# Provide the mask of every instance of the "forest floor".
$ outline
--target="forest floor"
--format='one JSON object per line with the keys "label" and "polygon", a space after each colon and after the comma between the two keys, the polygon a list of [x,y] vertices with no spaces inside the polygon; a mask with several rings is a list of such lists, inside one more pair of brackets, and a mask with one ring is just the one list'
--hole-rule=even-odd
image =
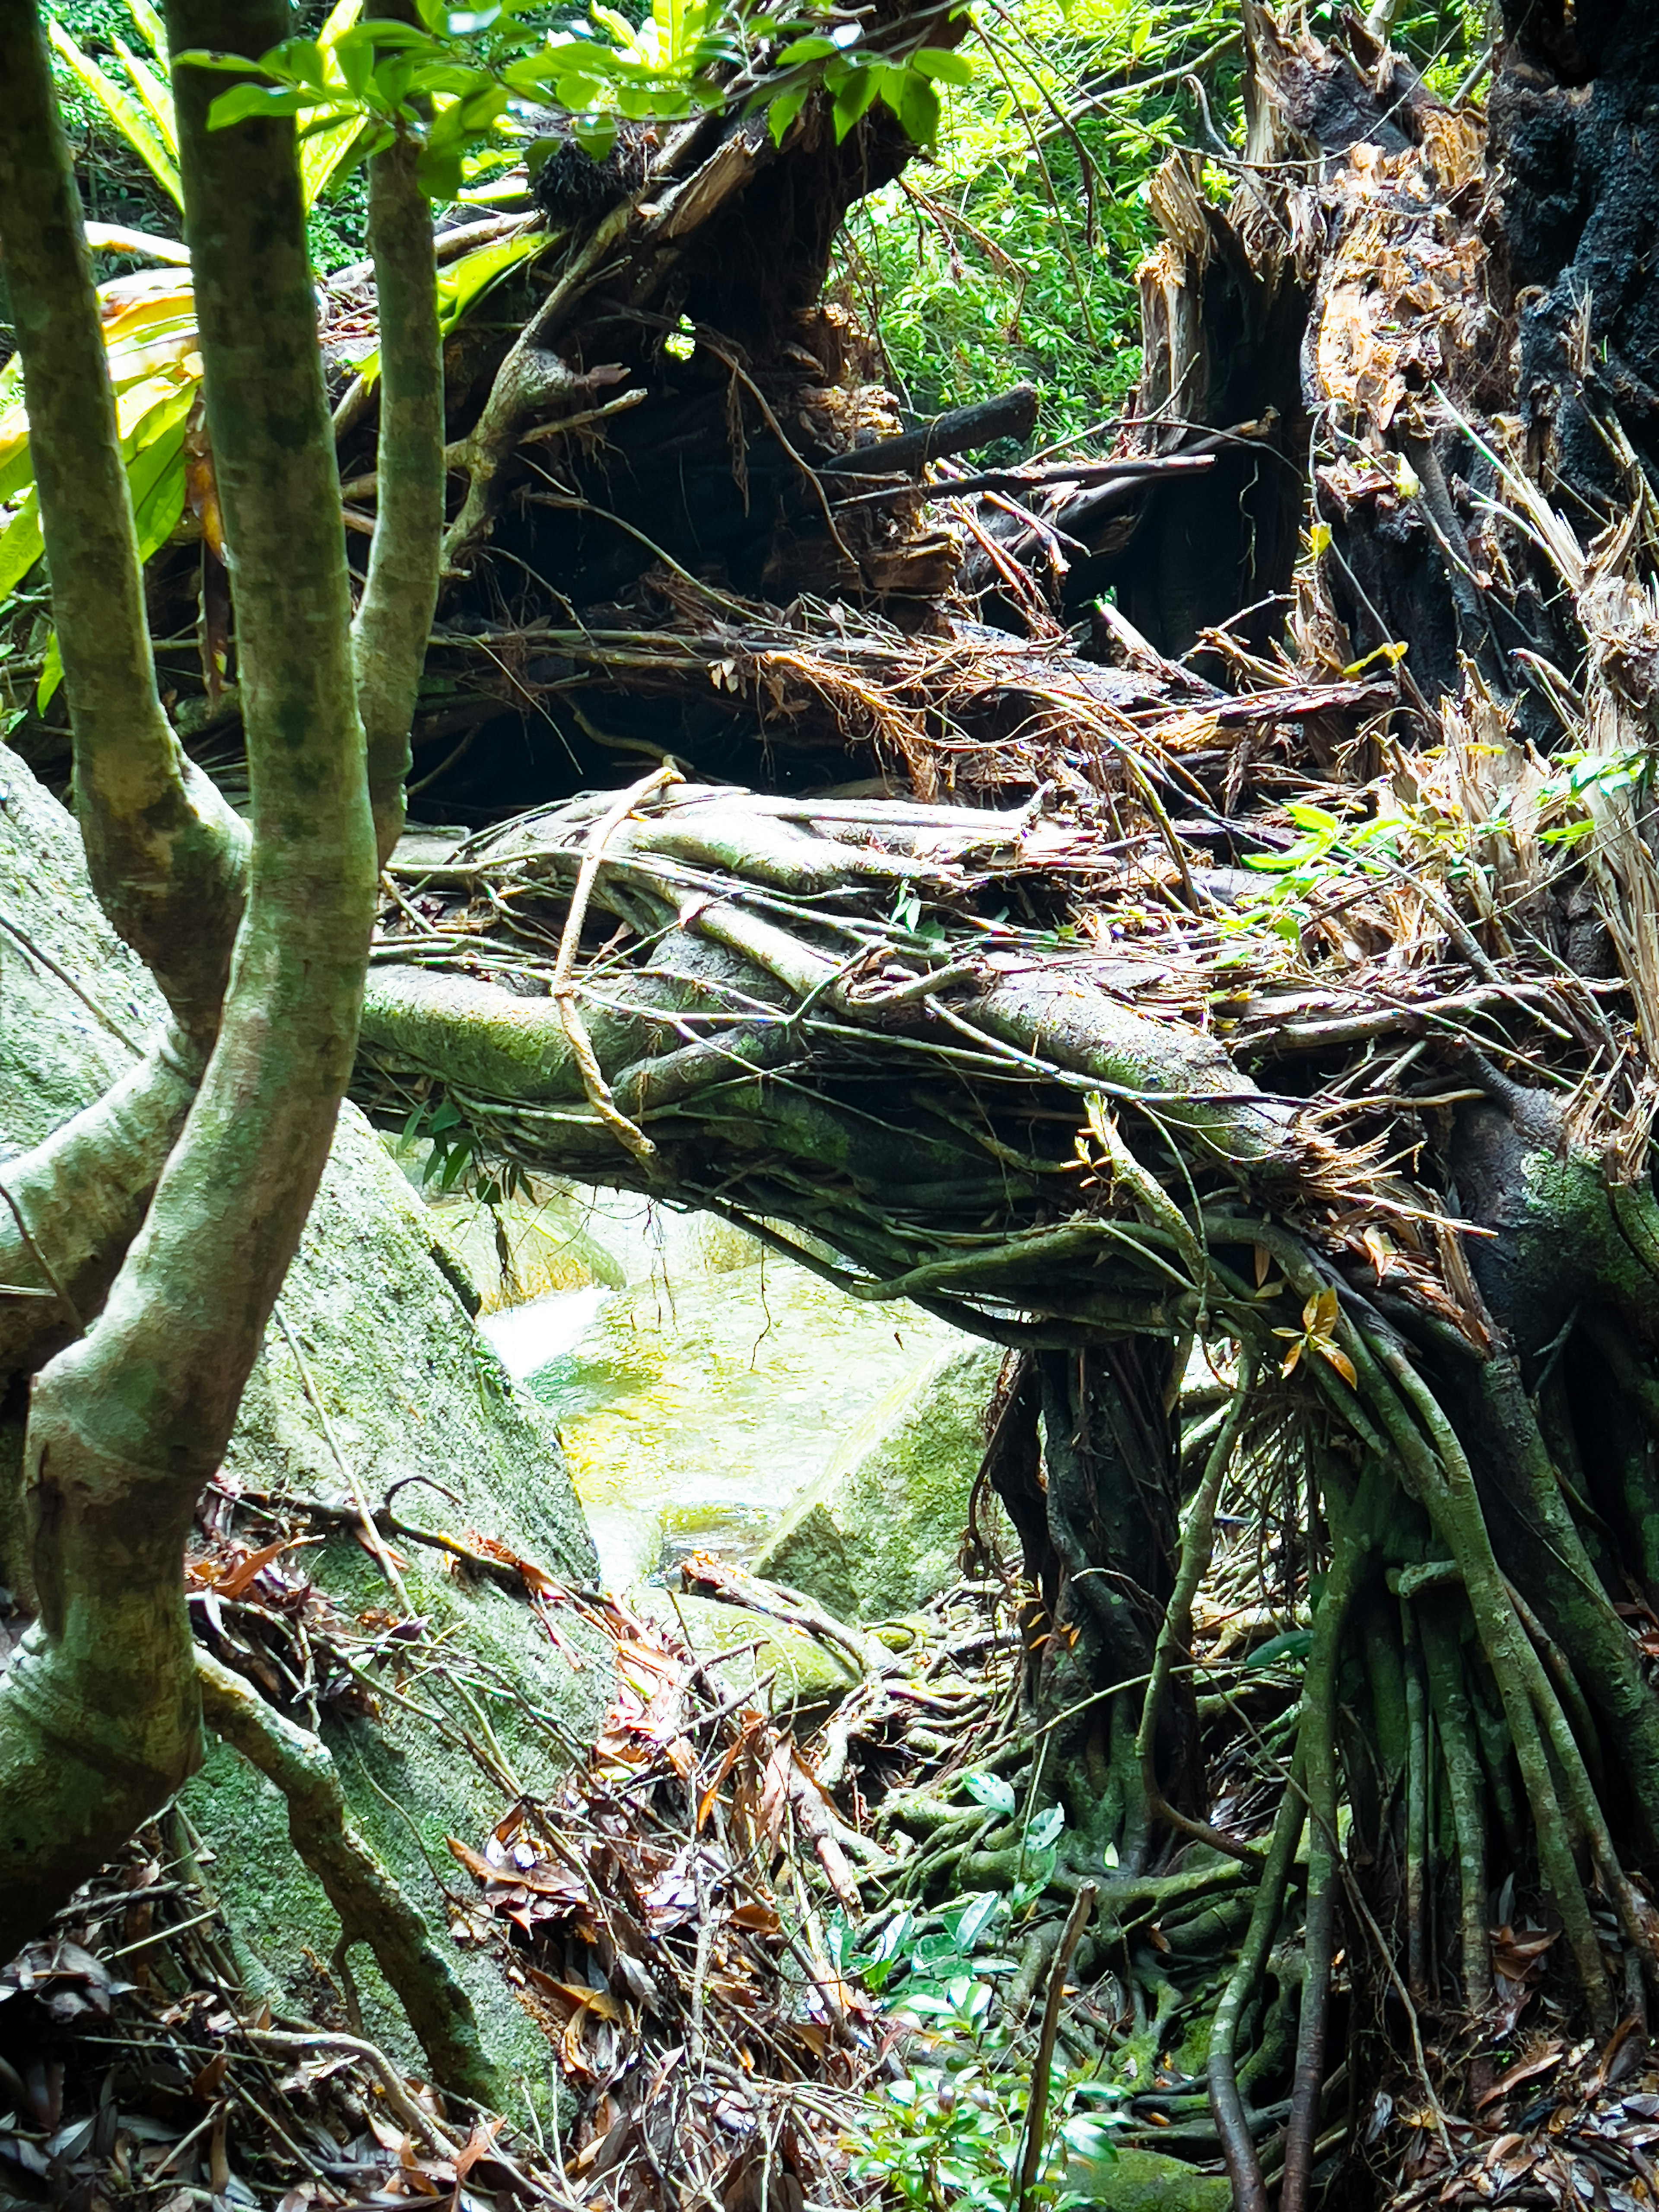
{"label": "forest floor", "polygon": [[[1042,1748],[1020,1709],[1018,1582],[994,1561],[906,1620],[847,1632],[792,1595],[699,1554],[684,1571],[686,1586],[860,1647],[866,1680],[832,1711],[773,1712],[769,1676],[733,1691],[722,1678],[762,1642],[697,1662],[683,1640],[599,1594],[545,1585],[541,1610],[579,1609],[615,1651],[615,1691],[597,1741],[544,1796],[517,1798],[486,1835],[447,1839],[454,1864],[441,1879],[453,1942],[485,1949],[546,2036],[556,2099],[503,2116],[442,2096],[364,2037],[348,1962],[319,1959],[307,2015],[250,1999],[198,1838],[176,1809],[142,1832],[0,1978],[0,2208],[52,2203],[80,2212],[276,2205],[278,2212],[441,2202],[464,2212],[542,2203],[638,2212],[828,2212],[828,2207],[1111,2203],[1133,2176],[1135,2201],[1212,2209],[1226,2202],[1202,2074],[1207,1987],[1158,1963],[1226,1931],[1240,1869],[1200,1844],[1166,1849],[1150,1878],[1104,1870],[1094,1937],[1055,1917],[1083,1888],[1058,1806],[1038,1814]],[[1504,1899],[1493,1941],[1500,2014],[1473,2031],[1519,2053],[1464,2117],[1441,2108],[1435,2082],[1468,2056],[1470,2022],[1420,2021],[1395,1976],[1413,2064],[1358,2089],[1345,2063],[1328,2087],[1326,2155],[1352,2140],[1395,2212],[1428,2203],[1643,2207],[1659,2200],[1659,2072],[1632,2021],[1603,2048],[1571,2035],[1574,2004],[1551,1927]],[[1241,1534],[1208,1580],[1194,1650],[1207,1712],[1212,1819],[1243,1841],[1268,1826],[1307,1638],[1297,1605],[1267,1605],[1255,1532]],[[239,1595],[279,1632],[292,1580],[250,1550]],[[1049,2107],[1033,2190],[1018,2188],[1035,2074]],[[1258,2113],[1270,2179],[1279,2109]],[[1338,1992],[1357,2005],[1370,1975],[1344,1967]]]}

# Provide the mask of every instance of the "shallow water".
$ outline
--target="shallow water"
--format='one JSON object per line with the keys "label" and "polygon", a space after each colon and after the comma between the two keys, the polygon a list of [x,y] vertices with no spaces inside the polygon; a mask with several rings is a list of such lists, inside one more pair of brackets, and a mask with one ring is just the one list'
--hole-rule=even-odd
{"label": "shallow water", "polygon": [[893,1383],[921,1367],[958,1334],[911,1306],[865,1304],[720,1225],[654,1214],[641,1202],[605,1195],[586,1223],[629,1279],[621,1290],[590,1285],[483,1316],[479,1324],[510,1369],[555,1415],[600,1556],[603,1581],[618,1589],[663,1572],[691,1548],[708,1548],[739,1561],[756,1551],[799,1488],[822,1471],[846,1432]]}

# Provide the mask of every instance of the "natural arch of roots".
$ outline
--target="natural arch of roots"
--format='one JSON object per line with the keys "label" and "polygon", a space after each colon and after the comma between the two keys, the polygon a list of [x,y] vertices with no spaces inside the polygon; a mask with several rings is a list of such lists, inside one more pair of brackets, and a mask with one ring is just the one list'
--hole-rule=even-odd
{"label": "natural arch of roots", "polygon": [[[359,1095],[380,1118],[425,1126],[484,1163],[627,1185],[726,1216],[864,1300],[910,1299],[1010,1348],[985,1466],[1021,1537],[1028,1579],[1026,1698],[1044,1760],[1032,1786],[1070,1814],[1055,1885],[1101,1884],[1103,1926],[1123,1936],[1163,1912],[1164,1978],[1207,1981],[1213,2114],[1241,2203],[1263,2203],[1254,2098],[1290,2095],[1283,2201],[1304,2197],[1333,2060],[1334,2008],[1351,2026],[1362,1990],[1419,2069],[1431,2015],[1444,2098],[1481,2089],[1494,1893],[1512,1876],[1559,1932],[1551,1969],[1598,2033],[1659,1984],[1659,1923],[1637,1873],[1659,1840],[1659,1709],[1640,1643],[1658,1579],[1659,1221],[1644,1161],[1642,1060],[1620,985],[1586,981],[1520,931],[1477,942],[1445,828],[1460,767],[1455,734],[1385,844],[1330,837],[1286,931],[1283,897],[1242,908],[1173,842],[1143,767],[1103,745],[1081,795],[998,814],[899,802],[784,799],[684,785],[665,769],[622,798],[572,801],[401,869],[371,975]],[[1195,1605],[1242,1513],[1271,1555],[1304,1666],[1275,1696],[1244,1674],[1200,1700],[1190,1662]],[[921,1807],[947,1887],[1012,1879],[1021,1853],[977,1811]],[[1257,1745],[1253,1782],[1214,1802],[1205,1754],[1223,1708]],[[1538,799],[1513,812],[1505,864],[1537,866]]]}

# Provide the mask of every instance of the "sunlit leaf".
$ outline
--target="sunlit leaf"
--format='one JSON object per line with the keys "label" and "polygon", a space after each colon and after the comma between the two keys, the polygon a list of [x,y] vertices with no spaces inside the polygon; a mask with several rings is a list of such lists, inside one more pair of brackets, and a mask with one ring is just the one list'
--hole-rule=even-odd
{"label": "sunlit leaf", "polygon": [[0,598],[12,592],[41,556],[42,544],[37,491],[31,483],[28,493],[0,535]]}
{"label": "sunlit leaf", "polygon": [[121,137],[142,159],[159,185],[182,210],[184,193],[177,164],[166,143],[140,103],[123,87],[115,82],[82,49],[55,15],[46,15],[46,28],[53,50],[86,93],[98,105]]}
{"label": "sunlit leaf", "polygon": [[44,656],[41,673],[37,684],[35,699],[37,712],[44,712],[62,681],[63,667],[58,635],[55,629],[49,637]]}
{"label": "sunlit leaf", "polygon": [[114,40],[115,47],[138,99],[173,163],[178,161],[178,142],[171,90],[167,82],[149,63],[131,51],[120,40]]}
{"label": "sunlit leaf", "polygon": [[917,50],[911,58],[912,66],[923,75],[936,81],[963,87],[972,82],[973,76],[972,66],[968,58],[957,50],[924,47]]}

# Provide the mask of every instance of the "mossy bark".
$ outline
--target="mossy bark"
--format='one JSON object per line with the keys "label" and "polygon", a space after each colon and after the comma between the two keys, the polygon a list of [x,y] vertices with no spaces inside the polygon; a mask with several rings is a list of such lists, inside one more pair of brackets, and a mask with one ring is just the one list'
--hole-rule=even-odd
{"label": "mossy bark", "polygon": [[16,326],[46,562],[74,739],[76,805],[94,885],[110,920],[150,966],[181,1024],[199,1043],[211,1041],[223,994],[243,892],[246,833],[214,786],[182,753],[161,704],[149,645],[132,515],[78,194],[57,113],[43,27],[33,5],[15,4],[0,15],[0,228],[11,315]]}
{"label": "mossy bark", "polygon": [[[199,1703],[182,1584],[183,1543],[200,1487],[216,1465],[320,1175],[352,1060],[374,889],[374,848],[350,658],[350,609],[292,123],[248,123],[215,137],[204,128],[219,76],[181,68],[175,93],[210,416],[232,557],[249,743],[253,828],[247,896],[217,1039],[198,1097],[95,1331],[55,1357],[35,1381],[25,1468],[40,1614],[0,1685],[0,1952],[14,1949],[200,1759]],[[168,20],[175,50],[280,37],[287,15],[180,3]],[[36,30],[18,60],[40,80],[8,93],[49,112],[44,46]],[[67,665],[95,610],[73,602],[58,609]],[[73,292],[73,233],[58,240]],[[41,451],[56,434],[35,424]]]}

